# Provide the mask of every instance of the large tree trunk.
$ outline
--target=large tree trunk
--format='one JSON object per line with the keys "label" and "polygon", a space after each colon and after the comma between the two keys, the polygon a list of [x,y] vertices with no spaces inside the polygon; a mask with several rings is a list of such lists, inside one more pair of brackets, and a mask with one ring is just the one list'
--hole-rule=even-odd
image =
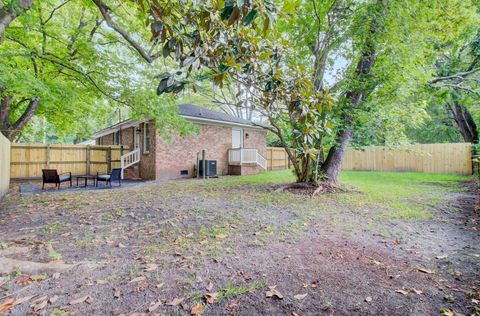
{"label": "large tree trunk", "polygon": [[457,100],[453,100],[453,105],[449,103],[446,104],[447,108],[452,115],[452,117],[455,122],[457,126],[458,130],[462,136],[465,142],[472,143],[478,143],[478,133],[477,126],[471,114],[467,108],[459,103]]}
{"label": "large tree trunk", "polygon": [[21,14],[26,11],[31,7],[35,0],[16,0],[8,5],[0,7],[0,43],[4,32],[11,22],[17,18]]}
{"label": "large tree trunk", "polygon": [[[30,99],[28,105],[21,116],[12,124],[10,116],[11,116],[11,106],[12,98],[9,94],[4,94],[0,100],[0,130],[4,136],[8,138],[10,141],[14,141],[20,133],[25,126],[30,120],[36,112],[37,108],[40,103],[40,99],[37,97]],[[0,94],[5,91],[5,88],[0,88]]]}
{"label": "large tree trunk", "polygon": [[369,31],[365,38],[365,42],[361,56],[356,66],[354,81],[355,79],[359,84],[355,85],[355,89],[349,91],[345,94],[343,114],[341,120],[341,128],[337,133],[336,138],[336,142],[330,149],[324,164],[322,166],[322,171],[327,177],[328,182],[337,183],[342,161],[348,144],[353,134],[354,112],[375,88],[375,84],[371,80],[371,72],[375,62],[376,54],[375,39],[381,30],[381,20],[386,14],[387,0],[378,0],[373,8],[375,11],[369,27]]}
{"label": "large tree trunk", "polygon": [[346,123],[343,129],[336,134],[336,145],[330,148],[328,155],[322,167],[322,172],[327,178],[329,182],[337,183],[342,161],[346,150],[352,136],[353,132],[353,123],[350,118],[343,118]]}

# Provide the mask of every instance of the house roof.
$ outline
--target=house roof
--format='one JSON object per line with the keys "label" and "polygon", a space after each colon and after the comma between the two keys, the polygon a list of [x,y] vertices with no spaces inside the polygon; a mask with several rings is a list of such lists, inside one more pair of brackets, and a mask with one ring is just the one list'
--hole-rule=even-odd
{"label": "house roof", "polygon": [[[248,120],[232,116],[225,113],[219,112],[204,108],[191,104],[180,104],[179,106],[178,114],[186,119],[195,123],[206,124],[219,124],[235,126],[241,126],[255,128],[261,128],[261,127]],[[124,129],[133,126],[138,125],[141,121],[134,119],[128,119],[96,132],[93,136],[94,139],[114,132],[120,129]]]}
{"label": "house roof", "polygon": [[235,123],[239,124],[255,126],[251,121],[229,115],[225,113],[219,112],[204,108],[191,104],[180,104],[178,114],[184,117],[189,117],[200,118],[218,121]]}

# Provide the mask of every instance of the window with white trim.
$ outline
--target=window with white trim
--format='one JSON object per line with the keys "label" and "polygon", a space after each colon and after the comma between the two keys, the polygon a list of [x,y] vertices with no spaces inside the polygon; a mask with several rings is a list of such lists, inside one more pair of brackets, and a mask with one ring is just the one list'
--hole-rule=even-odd
{"label": "window with white trim", "polygon": [[113,145],[118,145],[120,144],[119,137],[119,131],[117,131],[113,133]]}
{"label": "window with white trim", "polygon": [[150,136],[149,125],[148,123],[144,123],[144,127],[143,129],[144,133],[143,142],[143,151],[144,153],[148,153],[150,149]]}

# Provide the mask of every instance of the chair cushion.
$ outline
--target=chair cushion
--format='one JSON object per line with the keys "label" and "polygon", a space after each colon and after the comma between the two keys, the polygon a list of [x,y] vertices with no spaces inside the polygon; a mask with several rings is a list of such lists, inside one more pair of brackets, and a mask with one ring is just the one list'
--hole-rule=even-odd
{"label": "chair cushion", "polygon": [[59,178],[60,182],[67,181],[71,180],[70,179],[70,176],[68,175],[60,175]]}
{"label": "chair cushion", "polygon": [[103,180],[108,180],[110,179],[110,175],[98,175],[98,177],[96,178]]}

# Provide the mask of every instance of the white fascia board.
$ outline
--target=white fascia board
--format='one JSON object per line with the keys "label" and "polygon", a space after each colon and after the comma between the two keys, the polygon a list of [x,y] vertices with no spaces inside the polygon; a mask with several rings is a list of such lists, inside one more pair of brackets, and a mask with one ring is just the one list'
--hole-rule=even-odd
{"label": "white fascia board", "polygon": [[230,126],[228,127],[235,126],[244,127],[254,129],[263,129],[262,127],[253,125],[238,123],[234,122],[230,122],[218,120],[203,118],[181,115],[184,118],[189,121],[193,123],[207,125],[211,125]]}
{"label": "white fascia board", "polygon": [[126,129],[131,127],[136,126],[141,123],[141,121],[133,119],[132,120],[128,120],[120,124],[115,125],[105,129],[98,132],[93,135],[93,138],[97,138],[116,132],[120,130],[121,129]]}

